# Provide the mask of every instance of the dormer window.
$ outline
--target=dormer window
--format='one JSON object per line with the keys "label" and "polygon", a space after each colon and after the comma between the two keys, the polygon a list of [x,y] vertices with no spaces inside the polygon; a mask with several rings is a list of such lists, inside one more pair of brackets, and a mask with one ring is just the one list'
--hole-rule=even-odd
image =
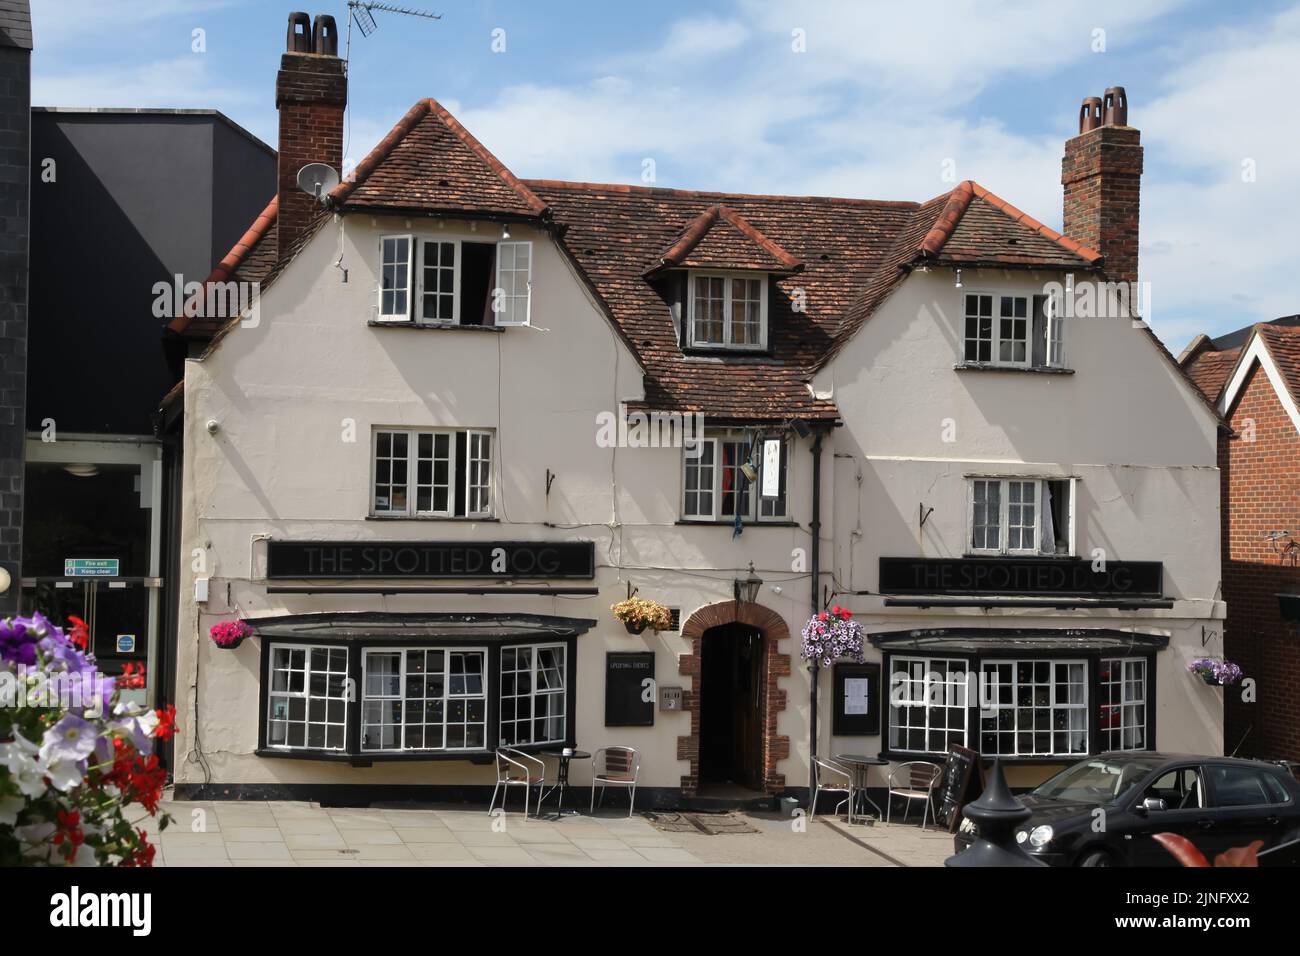
{"label": "dormer window", "polygon": [[764,350],[767,346],[767,277],[744,274],[692,271],[689,275],[688,320],[688,346],[695,348],[750,350]]}
{"label": "dormer window", "polygon": [[1043,295],[1002,295],[980,292],[969,292],[964,295],[964,361],[969,364],[1026,368],[1058,368],[1062,366],[1061,320],[1054,314],[1051,297]]}

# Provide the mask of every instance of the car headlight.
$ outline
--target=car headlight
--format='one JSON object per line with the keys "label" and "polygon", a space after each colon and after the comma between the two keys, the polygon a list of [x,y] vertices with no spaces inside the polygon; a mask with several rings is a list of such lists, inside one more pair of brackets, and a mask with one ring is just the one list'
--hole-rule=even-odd
{"label": "car headlight", "polygon": [[1054,833],[1052,827],[1048,825],[1041,825],[1034,828],[1028,835],[1028,841],[1032,847],[1041,847],[1046,845],[1052,840]]}
{"label": "car headlight", "polygon": [[1016,842],[1019,844],[1023,844],[1028,839],[1029,835],[1028,831],[1022,831],[1024,830],[1016,832]]}

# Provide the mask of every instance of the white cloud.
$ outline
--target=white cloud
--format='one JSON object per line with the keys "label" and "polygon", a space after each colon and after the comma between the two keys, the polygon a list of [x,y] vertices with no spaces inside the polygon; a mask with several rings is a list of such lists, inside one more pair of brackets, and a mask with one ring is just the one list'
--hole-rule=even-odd
{"label": "white cloud", "polygon": [[[98,41],[113,47],[142,27],[172,18],[187,17],[193,18],[241,4],[245,0],[33,0],[32,7],[33,34],[37,53],[47,48],[81,40]],[[192,26],[201,27],[202,23],[196,20]]]}
{"label": "white cloud", "polygon": [[33,77],[32,103],[36,106],[162,108],[213,108],[228,111],[233,107],[255,100],[248,90],[228,85],[213,77],[208,58],[188,55],[172,59],[149,62],[137,65],[101,66],[92,69],[64,71],[54,75],[36,72]]}

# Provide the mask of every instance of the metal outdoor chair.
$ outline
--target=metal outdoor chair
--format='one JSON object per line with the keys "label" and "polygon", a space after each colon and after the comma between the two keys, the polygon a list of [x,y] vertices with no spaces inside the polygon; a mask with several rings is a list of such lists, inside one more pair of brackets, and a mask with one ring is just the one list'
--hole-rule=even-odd
{"label": "metal outdoor chair", "polygon": [[544,783],[545,765],[541,759],[513,748],[498,748],[495,753],[497,778],[489,808],[489,815],[493,812],[498,793],[501,793],[503,813],[510,787],[523,787],[525,800],[524,815],[528,817],[531,788],[538,787],[540,808],[540,790]]}
{"label": "metal outdoor chair", "polygon": [[841,805],[848,804],[851,822],[854,794],[854,777],[851,771],[842,765],[826,758],[812,757],[815,769],[814,780],[814,787],[809,816],[810,820],[815,818],[818,799],[821,792],[844,793],[846,798],[836,805],[832,813],[837,813]]}
{"label": "metal outdoor chair", "polygon": [[636,787],[639,774],[640,757],[636,750],[628,747],[615,746],[598,749],[593,759],[592,801],[591,812],[593,816],[598,803],[596,791],[599,786],[601,801],[606,786],[624,787],[629,789],[629,819],[633,813]]}
{"label": "metal outdoor chair", "polygon": [[925,830],[927,818],[931,814],[933,793],[941,777],[942,770],[940,766],[924,761],[909,761],[900,764],[889,773],[886,815],[886,823],[890,822],[893,796],[900,796],[906,800],[904,818],[905,823],[910,812],[910,805],[913,800],[922,800],[926,803],[923,810],[922,829]]}

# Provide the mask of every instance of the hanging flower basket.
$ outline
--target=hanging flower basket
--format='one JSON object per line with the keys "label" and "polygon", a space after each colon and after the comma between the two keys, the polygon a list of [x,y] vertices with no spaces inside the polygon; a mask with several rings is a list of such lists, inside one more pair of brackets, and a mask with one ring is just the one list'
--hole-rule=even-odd
{"label": "hanging flower basket", "polygon": [[859,663],[863,661],[863,631],[861,625],[852,618],[851,611],[835,605],[827,612],[822,612],[809,619],[802,632],[803,643],[801,653],[802,658],[822,667],[828,667],[837,661],[846,659]]}
{"label": "hanging flower basket", "polygon": [[1220,658],[1198,658],[1187,665],[1187,669],[1190,673],[1198,675],[1207,684],[1216,686],[1221,685],[1230,685],[1238,683],[1243,675],[1241,668],[1235,663]]}
{"label": "hanging flower basket", "polygon": [[610,607],[616,618],[622,622],[629,633],[639,634],[650,628],[657,632],[671,628],[671,613],[668,608],[653,601],[636,597],[631,597]]}
{"label": "hanging flower basket", "polygon": [[244,621],[224,621],[212,626],[210,630],[210,637],[217,648],[231,650],[238,648],[246,638],[252,635],[253,631]]}

